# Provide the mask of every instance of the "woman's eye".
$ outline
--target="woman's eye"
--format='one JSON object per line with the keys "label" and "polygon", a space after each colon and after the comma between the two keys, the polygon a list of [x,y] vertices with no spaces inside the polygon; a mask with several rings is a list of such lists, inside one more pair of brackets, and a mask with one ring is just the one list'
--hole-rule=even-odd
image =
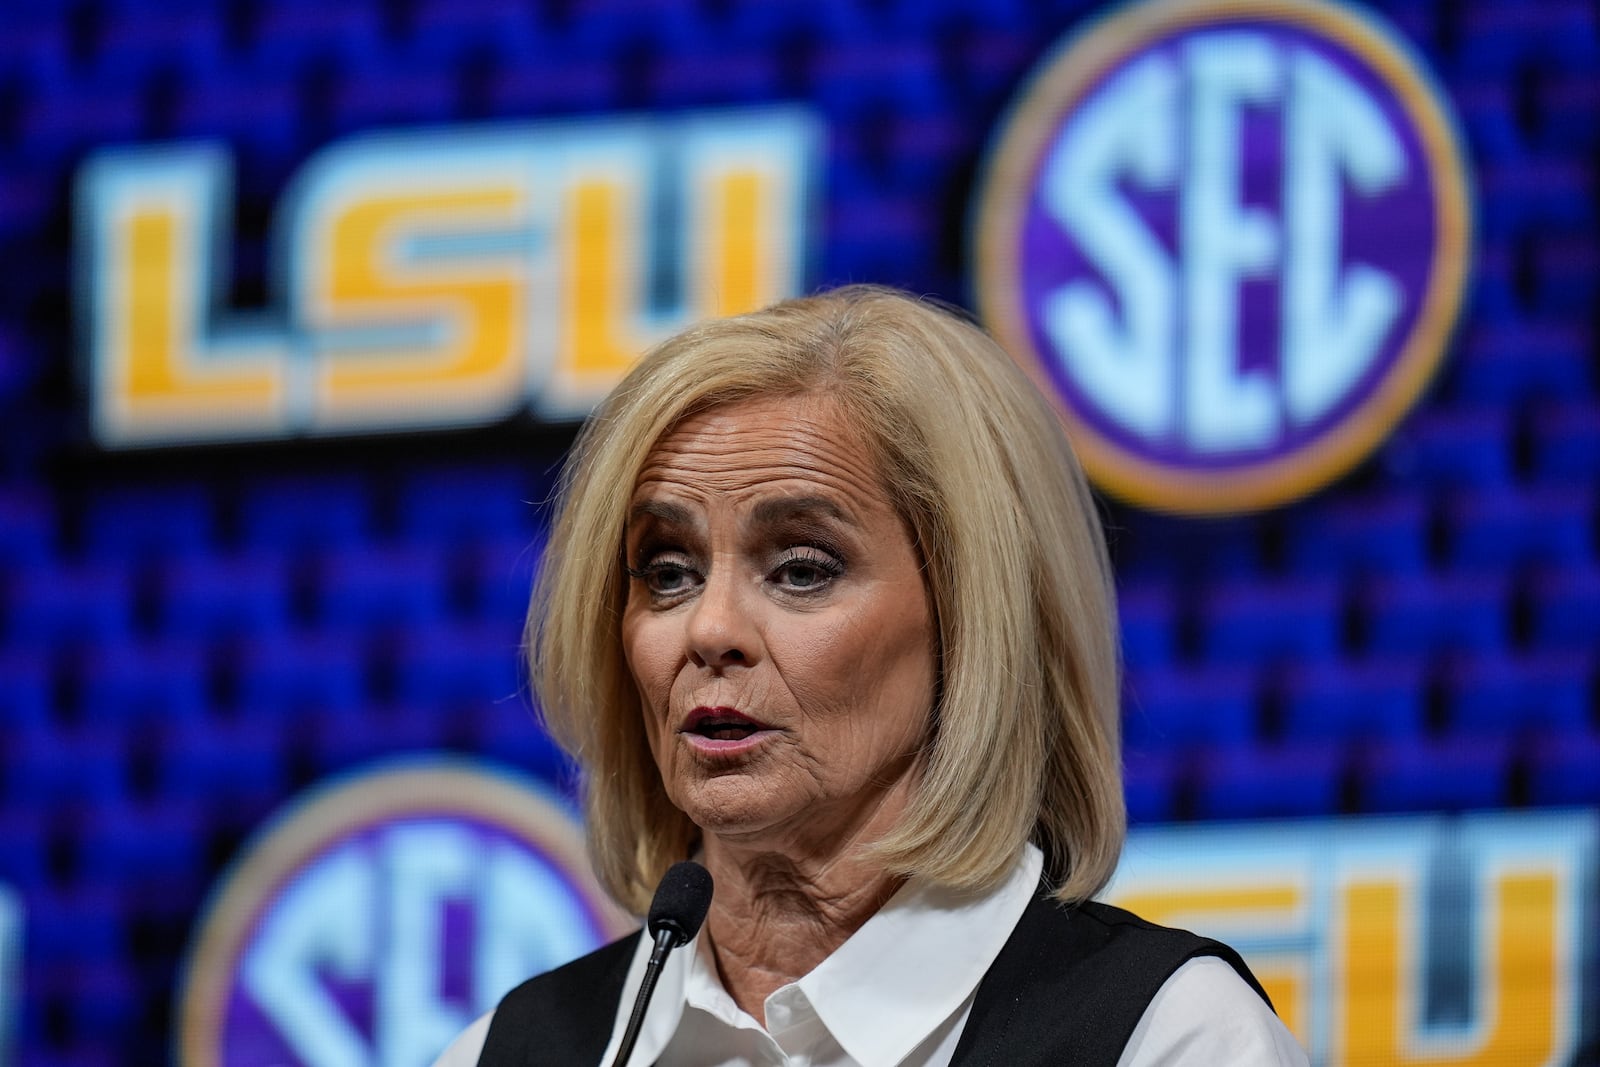
{"label": "woman's eye", "polygon": [[835,559],[807,554],[790,558],[778,565],[773,574],[776,583],[790,590],[799,591],[811,591],[825,586],[843,572],[843,566]]}
{"label": "woman's eye", "polygon": [[629,567],[624,568],[630,576],[642,582],[650,593],[657,596],[670,596],[690,590],[696,583],[698,576],[694,570],[685,563],[668,559],[652,559],[638,568]]}
{"label": "woman's eye", "polygon": [[668,564],[651,567],[647,572],[647,584],[656,591],[665,592],[676,591],[688,585],[688,572],[679,566]]}

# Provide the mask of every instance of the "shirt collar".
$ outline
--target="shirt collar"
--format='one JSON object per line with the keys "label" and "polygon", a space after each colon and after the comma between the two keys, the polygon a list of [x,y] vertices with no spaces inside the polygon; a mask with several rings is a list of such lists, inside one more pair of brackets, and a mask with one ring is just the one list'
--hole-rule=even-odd
{"label": "shirt collar", "polygon": [[[962,893],[913,879],[849,939],[811,972],[796,983],[838,1044],[858,1063],[871,1067],[899,1063],[971,997],[1038,889],[1043,854],[1030,844],[1001,886],[986,893]],[[894,1026],[884,1026],[885,1018],[897,1020]]]}
{"label": "shirt collar", "polygon": [[[1000,887],[984,893],[960,893],[913,878],[853,935],[809,974],[772,994],[766,1005],[768,1020],[779,1014],[814,1013],[846,1053],[864,1067],[886,1067],[900,1062],[966,1002],[993,963],[1038,887],[1043,855],[1030,843]],[[689,1005],[734,1028],[756,1026],[723,989],[704,936],[667,957],[635,1048],[633,1062],[650,1063],[661,1057]],[[613,1061],[652,948],[649,937],[641,937],[629,970],[604,1063]]]}

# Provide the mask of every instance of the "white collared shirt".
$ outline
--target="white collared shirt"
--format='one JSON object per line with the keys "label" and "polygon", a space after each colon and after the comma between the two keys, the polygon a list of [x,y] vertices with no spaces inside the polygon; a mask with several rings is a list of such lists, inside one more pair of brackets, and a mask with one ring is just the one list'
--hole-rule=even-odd
{"label": "white collared shirt", "polygon": [[[665,1067],[948,1067],[978,988],[1037,889],[1043,856],[1031,844],[1004,883],[986,895],[959,894],[913,879],[811,973],[773,992],[764,1003],[765,1026],[738,1007],[723,987],[704,936],[667,958],[630,1062]],[[1152,998],[1117,1067],[1198,1067],[1224,1063],[1245,1067],[1304,1067],[1308,1058],[1271,1011],[1226,962],[1203,956],[1182,965]],[[604,1065],[613,1061],[652,946],[641,937],[626,979]],[[434,1067],[470,1067],[477,1062],[492,1015],[485,1015],[462,1033]]]}

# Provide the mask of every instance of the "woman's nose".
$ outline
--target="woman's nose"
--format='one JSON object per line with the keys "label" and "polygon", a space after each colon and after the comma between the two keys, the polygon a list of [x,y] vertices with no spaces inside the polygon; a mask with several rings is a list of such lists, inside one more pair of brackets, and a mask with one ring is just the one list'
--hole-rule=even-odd
{"label": "woman's nose", "polygon": [[750,666],[758,656],[759,637],[745,602],[745,593],[732,578],[712,575],[707,580],[691,607],[687,621],[688,656],[696,666],[717,670],[735,666]]}

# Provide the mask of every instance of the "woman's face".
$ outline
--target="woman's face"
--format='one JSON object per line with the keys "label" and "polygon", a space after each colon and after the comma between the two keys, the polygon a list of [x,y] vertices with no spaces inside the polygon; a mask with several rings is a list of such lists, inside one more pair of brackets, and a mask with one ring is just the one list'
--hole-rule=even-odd
{"label": "woman's face", "polygon": [[871,451],[828,398],[810,396],[755,399],[715,408],[685,420],[660,440],[649,454],[632,496],[625,541],[628,593],[622,626],[624,652],[642,700],[647,736],[669,797],[711,838],[779,849],[890,826],[910,792],[933,703],[936,641],[929,598],[908,530],[888,498]]}

